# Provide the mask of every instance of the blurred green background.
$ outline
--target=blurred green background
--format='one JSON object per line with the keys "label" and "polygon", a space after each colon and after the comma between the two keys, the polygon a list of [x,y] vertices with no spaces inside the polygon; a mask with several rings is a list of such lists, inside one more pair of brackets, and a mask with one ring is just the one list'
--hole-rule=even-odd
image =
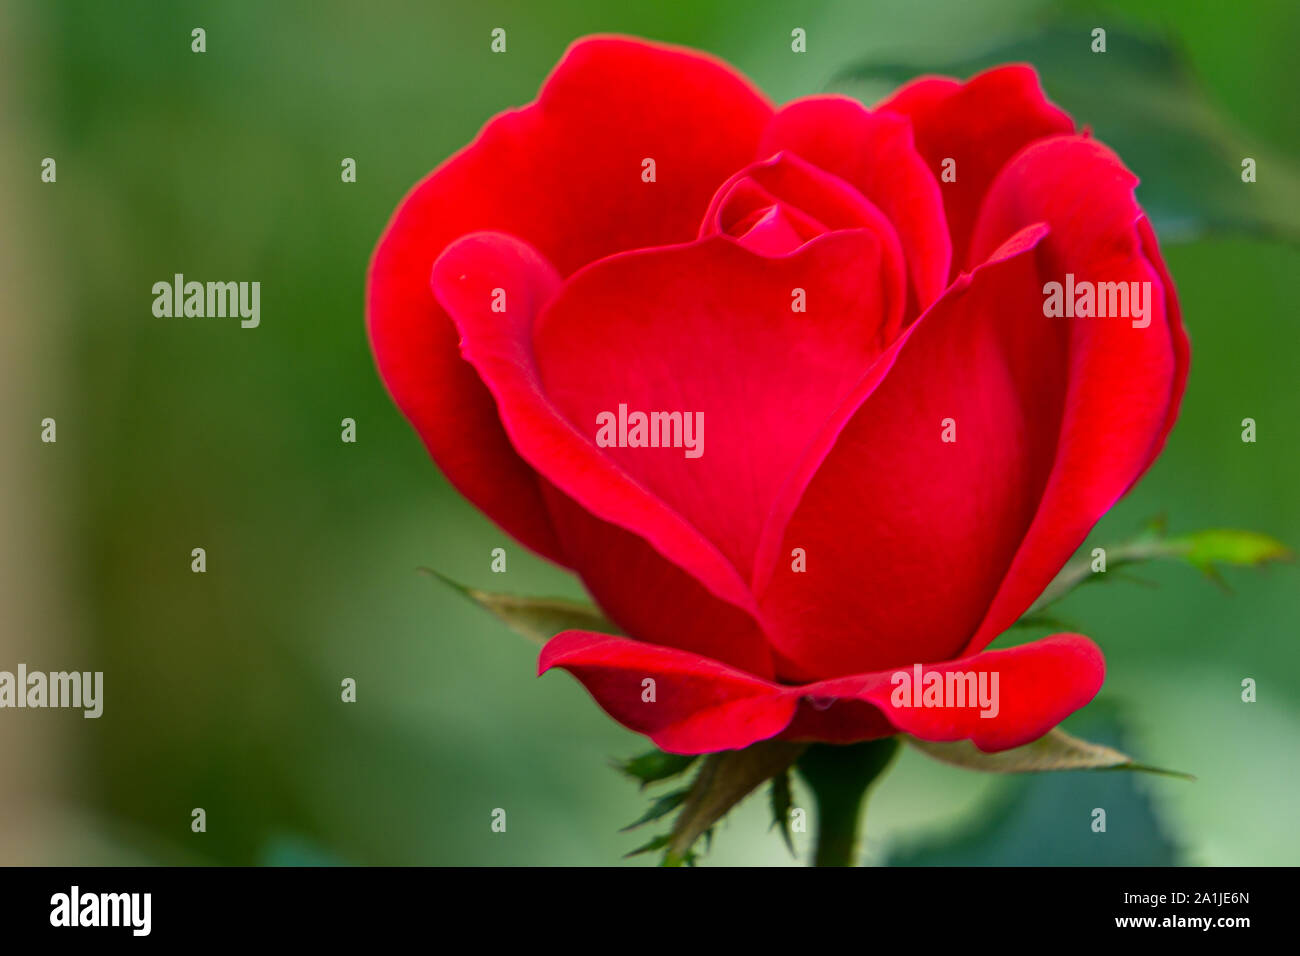
{"label": "blurred green background", "polygon": [[[1209,109],[1261,155],[1293,157],[1300,148],[1292,42],[1300,32],[1297,4],[965,2],[556,2],[11,2],[0,5],[3,302],[0,668],[104,670],[106,713],[96,722],[69,712],[0,712],[0,862],[609,864],[646,838],[618,832],[647,802],[607,764],[646,745],[610,722],[567,675],[535,678],[536,649],[415,569],[427,564],[469,584],[527,594],[582,595],[576,580],[516,546],[450,489],[381,388],[363,332],[363,275],[374,243],[401,195],[499,110],[527,102],[569,42],[586,32],[619,31],[696,46],[729,59],[778,102],[828,89],[864,60],[940,70],[1059,19],[1120,30],[1169,38]],[[1116,581],[1077,593],[1061,610],[1105,648],[1109,677],[1096,705],[1066,726],[1124,746],[1143,760],[1197,774],[1198,782],[1105,773],[1008,780],[941,766],[909,751],[872,797],[867,859],[902,862],[1300,864],[1300,692],[1297,569],[1229,572],[1230,595],[1176,565],[1139,570],[1148,585]],[[1193,341],[1193,370],[1181,420],[1156,468],[1098,528],[1086,547],[1127,538],[1145,518],[1166,512],[1173,531],[1219,526],[1259,529],[1300,545],[1297,317],[1293,285],[1300,249],[1266,230],[1185,230],[1165,248]],[[248,332],[232,321],[154,319],[150,286],[178,272],[201,279],[259,279],[263,324]],[[707,863],[792,863],[757,798],[721,826]],[[1105,837],[1087,832],[1093,806],[1114,807]],[[1179,175],[1180,153],[1166,153],[1169,170],[1136,167],[1147,180]],[[1131,90],[1115,83],[1101,100],[1120,113]],[[508,29],[508,54],[489,54],[489,30]],[[508,575],[489,573],[490,550],[508,549]],[[40,444],[38,422],[57,419],[58,444]],[[57,159],[57,184],[39,182],[40,159]],[[789,52],[794,26],[808,30],[808,54]],[[190,53],[190,29],[207,29],[207,54]],[[1240,702],[1241,678],[1258,680],[1258,703]],[[358,182],[340,183],[341,158],[357,159]],[[358,443],[340,442],[341,418],[357,419]],[[342,678],[358,681],[358,703],[339,702]],[[190,573],[193,547],[207,548],[207,574]],[[207,833],[190,832],[191,808],[207,810]],[[508,833],[490,832],[490,812],[507,809]],[[1242,444],[1240,421],[1258,421],[1258,443]],[[1107,115],[1075,117],[1104,137]],[[1261,164],[1260,179],[1281,180],[1280,166]],[[1225,179],[1240,184],[1231,151]]]}

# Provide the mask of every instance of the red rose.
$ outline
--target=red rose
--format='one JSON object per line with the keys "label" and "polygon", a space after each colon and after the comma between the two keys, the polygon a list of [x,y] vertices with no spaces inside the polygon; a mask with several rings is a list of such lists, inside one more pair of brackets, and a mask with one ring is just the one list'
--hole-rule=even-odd
{"label": "red rose", "polygon": [[[673,752],[732,750],[772,736],[846,743],[901,732],[933,740],[969,739],[989,751],[1033,741],[1095,695],[1105,675],[1101,653],[1087,637],[1067,633],[1003,651],[982,650],[1029,607],[1098,520],[1155,459],[1176,416],[1189,361],[1175,294],[1150,225],[1134,198],[1135,176],[1045,98],[1030,66],[1002,66],[965,82],[923,77],[870,110],[842,96],[810,96],[777,109],[725,64],[691,51],[601,36],[574,44],[531,105],[505,113],[405,197],[373,256],[368,293],[370,339],[386,385],[454,485],[524,545],[575,571],[626,638],[568,630],[546,644],[539,667],[569,669],[612,717]],[[925,706],[897,698],[900,676],[922,673],[997,674],[998,707]],[[659,413],[653,448],[636,413]],[[1118,293],[1133,290],[1128,313],[1115,313]]]}

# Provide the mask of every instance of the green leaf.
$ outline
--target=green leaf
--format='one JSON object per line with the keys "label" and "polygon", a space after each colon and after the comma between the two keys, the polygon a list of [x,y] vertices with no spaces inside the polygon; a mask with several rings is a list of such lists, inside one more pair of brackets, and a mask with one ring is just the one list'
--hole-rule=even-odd
{"label": "green leaf", "polygon": [[[1167,866],[1185,863],[1176,830],[1160,813],[1167,802],[1157,781],[1142,781],[1134,774],[1094,773],[1064,774],[1042,773],[1007,775],[995,785],[989,798],[971,813],[927,833],[894,841],[886,853],[889,866],[993,866],[1146,865]],[[1070,720],[1073,727],[1093,740],[1104,740],[1122,748],[1125,742],[1124,726],[1118,713],[1099,702]],[[1096,807],[1105,809],[1107,831],[1099,834],[1092,829]]]}
{"label": "green leaf", "polygon": [[462,585],[432,569],[420,568],[422,572],[431,575],[492,614],[517,633],[541,645],[561,631],[574,629],[613,634],[619,633],[618,629],[602,615],[598,609],[587,603],[559,598],[531,598],[480,590]]}
{"label": "green leaf", "polygon": [[1041,612],[1081,585],[1105,578],[1118,569],[1148,560],[1177,560],[1185,562],[1213,579],[1218,579],[1218,565],[1228,565],[1256,567],[1270,562],[1294,560],[1294,555],[1285,545],[1269,536],[1256,532],[1221,529],[1204,530],[1175,537],[1166,537],[1162,521],[1154,521],[1134,540],[1106,548],[1105,572],[1093,572],[1091,555],[1068,563],[1014,627],[1035,626],[1053,619]]}
{"label": "green leaf", "polygon": [[615,763],[616,768],[621,772],[640,781],[643,789],[650,784],[682,774],[698,759],[698,755],[682,755],[669,753],[656,749],[633,758]]}
{"label": "green leaf", "polygon": [[651,852],[664,848],[669,843],[669,836],[665,834],[654,837],[646,843],[624,855],[625,859]]}
{"label": "green leaf", "polygon": [[1255,567],[1269,562],[1294,560],[1294,554],[1277,540],[1263,534],[1248,531],[1212,529],[1168,539],[1167,545],[1187,562],[1208,575],[1215,576],[1217,564]]}
{"label": "green leaf", "polygon": [[797,856],[790,831],[790,814],[793,803],[789,771],[782,771],[771,778],[770,804],[772,813],[772,828],[778,828],[787,847],[792,856]]}
{"label": "green leaf", "polygon": [[[872,103],[921,73],[941,73],[966,78],[989,67],[1008,62],[1030,62],[1037,68],[1047,94],[1101,141],[1111,146],[1142,181],[1137,194],[1163,241],[1188,241],[1213,233],[1234,232],[1300,241],[1300,174],[1289,159],[1249,140],[1214,106],[1194,78],[1182,54],[1164,37],[1135,35],[1107,25],[1107,52],[1091,52],[1091,23],[1059,21],[1040,32],[996,46],[979,55],[923,64],[862,62],[840,73],[830,85]],[[1243,183],[1241,162],[1247,156],[1257,161],[1257,182]]]}
{"label": "green leaf", "polygon": [[1116,749],[1072,736],[1058,727],[1037,740],[1023,746],[994,753],[984,753],[969,741],[935,742],[905,737],[912,747],[939,761],[968,769],[994,773],[1018,773],[1075,770],[1124,770],[1139,771],[1191,780],[1195,779],[1192,775],[1141,764]]}
{"label": "green leaf", "polygon": [[642,816],[630,824],[622,828],[621,832],[626,832],[663,817],[679,807],[685,800],[689,793],[687,788],[658,797]]}
{"label": "green leaf", "polygon": [[765,781],[780,773],[784,773],[807,748],[806,744],[774,740],[754,744],[742,750],[717,753],[706,757],[694,779],[665,845],[664,866],[688,865],[693,861],[692,847],[699,838],[707,833],[726,813]]}

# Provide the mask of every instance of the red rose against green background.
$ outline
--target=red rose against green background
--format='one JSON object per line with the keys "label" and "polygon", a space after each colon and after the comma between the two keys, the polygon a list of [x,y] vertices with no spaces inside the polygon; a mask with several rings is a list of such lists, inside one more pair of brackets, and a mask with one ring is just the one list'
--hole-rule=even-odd
{"label": "red rose against green background", "polygon": [[1098,693],[1106,670],[1099,646],[1078,632],[987,650],[1038,600],[1098,520],[1155,461],[1177,417],[1190,359],[1176,292],[1124,161],[1046,98],[1033,67],[1010,63],[962,80],[922,76],[870,107],[840,95],[807,96],[778,107],[727,64],[693,51],[621,37],[592,37],[573,44],[531,105],[502,114],[405,197],[375,250],[368,281],[368,329],[381,376],[437,463],[460,491],[521,543],[579,575],[609,625],[550,629],[539,670],[569,670],[609,715],[672,754],[734,752],[770,740],[782,770],[810,743],[840,745],[905,736],[993,753],[1037,742]]}
{"label": "red rose against green background", "polygon": [[[1103,679],[1102,655],[1088,638],[1067,633],[1011,650],[980,653],[1034,601],[1099,518],[1156,457],[1176,416],[1189,358],[1175,293],[1123,162],[1045,99],[1031,67],[1008,65],[967,81],[922,78],[871,109],[839,96],[808,97],[777,109],[733,70],[699,54],[621,38],[594,38],[574,45],[532,105],[493,120],[477,141],[432,174],[402,204],[376,252],[370,279],[370,330],[381,371],[392,392],[454,484],[523,543],[578,572],[601,607],[628,637],[566,631],[545,647],[541,666],[570,669],[612,716],[669,750],[692,753],[737,748],[772,736],[847,743],[902,731],[931,740],[970,738],[989,751],[1033,741],[1094,696]],[[918,663],[1001,672],[999,713],[890,707],[891,673]],[[702,413],[706,446],[698,459],[669,448],[598,447],[597,415],[617,408]],[[1120,316],[1073,322],[1044,318],[1044,283],[1075,281],[1152,283],[1152,316],[1142,328]],[[944,160],[956,168],[955,182],[940,182]],[[654,702],[643,701],[644,679],[655,680]]]}

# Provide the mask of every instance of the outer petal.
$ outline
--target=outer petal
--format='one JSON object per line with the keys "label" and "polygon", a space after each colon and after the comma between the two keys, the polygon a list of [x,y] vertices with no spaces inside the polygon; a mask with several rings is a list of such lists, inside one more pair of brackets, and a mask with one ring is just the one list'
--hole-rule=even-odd
{"label": "outer petal", "polygon": [[624,726],[650,737],[661,748],[676,753],[698,753],[741,748],[776,735],[789,724],[797,708],[797,697],[784,688],[699,655],[624,638],[581,631],[566,631],[551,639],[541,651],[538,674],[558,665],[578,678],[606,712]]}
{"label": "outer petal", "polygon": [[[856,726],[861,717],[854,709],[839,717],[834,714],[841,701],[874,705],[894,729],[925,740],[944,741],[968,739],[985,752],[1009,749],[1035,740],[1093,699],[1104,681],[1104,662],[1100,649],[1087,637],[1076,634],[1057,634],[1026,645],[983,653],[954,661],[826,681],[800,688],[806,696],[800,717],[783,736],[800,739],[807,735],[844,742],[862,738]],[[930,673],[940,674],[947,684],[950,676],[973,675],[974,685],[991,691],[991,706],[968,702],[966,706],[917,706],[923,698],[902,694],[904,673],[911,681],[920,673],[923,687]],[[961,691],[966,694],[972,685],[967,682]]]}
{"label": "outer petal", "polygon": [[573,558],[573,567],[608,618],[642,641],[690,651],[722,661],[759,676],[772,677],[775,669],[768,643],[753,614],[715,596],[705,586],[653,548],[644,538],[597,518],[555,488],[548,488],[546,496],[561,543]]}
{"label": "outer petal", "polygon": [[[647,639],[692,641],[691,646],[764,673],[771,669],[767,646],[755,627],[746,631],[714,608],[701,621],[717,628],[701,632],[696,621],[676,634],[650,624],[641,601],[619,600],[600,584],[608,580],[610,587],[634,591],[652,582],[674,585],[671,595],[683,600],[683,608],[701,611],[703,589],[745,610],[753,607],[752,596],[734,568],[698,531],[629,476],[558,412],[543,388],[532,347],[532,332],[540,304],[553,296],[560,279],[540,254],[519,240],[496,233],[474,233],[457,240],[436,260],[430,286],[461,332],[464,353],[491,389],[508,435],[523,457],[549,478],[542,485],[549,508],[565,538],[565,548],[592,575],[593,591],[605,607],[623,612],[614,618]],[[642,532],[658,551],[674,560],[687,574],[675,574],[651,564],[649,549],[610,535],[602,521],[612,514]],[[638,570],[651,576],[642,580],[592,572],[592,561],[627,560],[627,572]],[[674,620],[673,609],[660,601],[660,620]],[[695,644],[691,635],[701,635],[703,644]]]}
{"label": "outer petal", "polygon": [[1175,285],[1161,254],[1155,234],[1150,222],[1144,215],[1139,220],[1137,225],[1143,253],[1160,278],[1166,317],[1169,325],[1174,356],[1175,371],[1171,397],[1164,425],[1153,449],[1148,467],[1162,451],[1168,436],[1178,417],[1190,367],[1190,342],[1184,325]]}
{"label": "outer petal", "polygon": [[1179,314],[1175,290],[1160,259],[1154,236],[1133,195],[1136,179],[1109,149],[1089,138],[1071,136],[1048,139],[1032,145],[1007,167],[991,188],[975,234],[973,252],[978,255],[1027,221],[1048,221],[1051,231],[1039,254],[1037,283],[1064,282],[1067,272],[1078,282],[1148,282],[1151,289],[1151,311],[1140,328],[1128,318],[1045,318],[1068,328],[1068,353],[1063,376],[1067,384],[1063,417],[1052,470],[1032,523],[999,592],[968,649],[980,649],[1014,621],[1043,589],[1101,516],[1124,494],[1157,456],[1176,417],[1188,370],[1188,345]]}
{"label": "outer petal", "polygon": [[974,267],[982,259],[969,256],[971,235],[981,203],[989,187],[1003,166],[1026,145],[1042,137],[1074,131],[1073,120],[1045,98],[1035,70],[1026,64],[994,67],[962,84],[947,78],[923,77],[909,83],[875,108],[903,114],[911,119],[916,147],[938,180],[944,159],[955,159],[956,181],[941,183],[944,207],[952,239],[952,272]]}
{"label": "outer petal", "polygon": [[[594,259],[619,250],[691,239],[718,183],[749,160],[772,108],[745,80],[716,60],[684,50],[624,38],[596,37],[574,44],[548,80],[535,103],[492,120],[474,143],[439,167],[403,200],[379,244],[371,264],[367,296],[370,338],[380,372],[390,391],[452,483],[473,502],[524,543],[557,561],[565,557],[547,521],[534,471],[516,455],[497,419],[491,397],[457,352],[457,332],[433,298],[427,281],[433,262],[448,243],[471,230],[502,230],[527,240],[565,274]],[[657,182],[641,182],[642,159],[656,159]]]}
{"label": "outer petal", "polygon": [[[881,361],[893,363],[881,376],[874,373],[834,418],[811,454],[779,499],[764,536],[760,560],[771,576],[757,591],[765,626],[774,647],[806,676],[830,677],[956,656],[981,621],[1028,526],[1052,462],[1063,391],[1064,328],[1043,318],[1033,249],[1046,230],[1039,228],[1018,234],[984,266],[956,283]],[[801,548],[806,564],[801,568],[790,559]]]}
{"label": "outer petal", "polygon": [[761,158],[779,150],[789,150],[854,186],[890,219],[902,243],[909,265],[912,294],[908,315],[913,317],[932,302],[947,284],[952,253],[939,185],[914,145],[910,124],[889,113],[871,113],[855,101],[841,96],[817,96],[797,100],[778,110],[757,149]]}
{"label": "outer petal", "polygon": [[1096,645],[1081,635],[1058,635],[1026,645],[923,668],[923,673],[958,674],[985,675],[985,690],[993,691],[984,707],[979,700],[965,706],[915,706],[924,700],[899,696],[900,674],[910,679],[917,673],[913,667],[858,675],[801,686],[780,685],[754,677],[698,655],[591,632],[569,631],[556,636],[542,649],[538,673],[558,666],[573,673],[608,714],[630,729],[647,735],[660,747],[671,752],[698,753],[741,748],[770,737],[845,743],[904,732],[929,740],[969,739],[986,751],[1005,749],[1035,740],[1094,697],[1104,678],[1104,663]]}

